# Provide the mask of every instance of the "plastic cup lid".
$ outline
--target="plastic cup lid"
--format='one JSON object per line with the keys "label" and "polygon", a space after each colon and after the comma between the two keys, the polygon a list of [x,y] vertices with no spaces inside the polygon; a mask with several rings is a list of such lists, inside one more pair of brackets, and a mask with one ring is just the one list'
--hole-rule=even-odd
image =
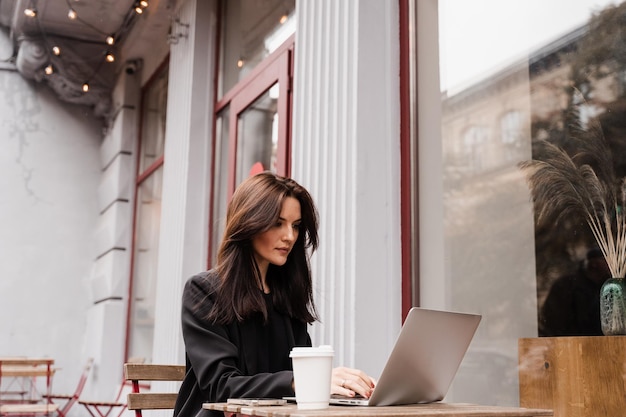
{"label": "plastic cup lid", "polygon": [[334,351],[331,345],[321,345],[317,347],[294,347],[290,353],[290,357],[300,357],[323,356],[334,356]]}

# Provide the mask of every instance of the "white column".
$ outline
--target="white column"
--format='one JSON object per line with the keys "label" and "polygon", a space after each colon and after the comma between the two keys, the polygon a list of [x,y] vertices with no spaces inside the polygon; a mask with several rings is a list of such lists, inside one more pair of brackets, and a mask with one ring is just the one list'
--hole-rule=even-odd
{"label": "white column", "polygon": [[[447,298],[446,262],[450,262],[445,258],[444,193],[442,177],[443,173],[443,166],[441,120],[442,120],[440,80],[439,75],[439,42],[432,42],[439,37],[438,12],[438,0],[427,0],[415,5],[418,9],[416,25],[418,29],[417,48],[420,57],[428,57],[417,61],[418,85],[417,89],[419,92],[417,106],[419,110],[417,115],[418,137],[427,139],[419,142],[418,160],[419,196],[419,247],[421,252],[419,277],[423,277],[420,281],[420,307],[440,309],[450,308]],[[428,279],[431,277],[440,277],[440,279]]]}
{"label": "white column", "polygon": [[164,170],[158,268],[153,356],[153,363],[184,363],[184,350],[180,328],[181,295],[184,283],[190,276],[206,268],[208,239],[208,202],[210,180],[212,100],[213,96],[213,64],[217,18],[215,1],[189,0],[182,4],[176,15],[180,23],[172,23],[172,34],[183,34],[171,47],[169,75],[166,137],[164,155]]}
{"label": "white column", "polygon": [[380,372],[401,325],[400,184],[398,4],[392,1],[362,0],[318,0],[297,2],[298,21],[295,52],[293,157],[292,176],[310,190],[317,203],[321,218],[320,249],[312,259],[316,300],[322,323],[313,327],[313,344],[330,343],[336,348],[336,365],[355,366],[377,376]]}
{"label": "white column", "polygon": [[89,398],[113,399],[122,378],[122,367],[126,337],[126,330],[130,260],[132,244],[132,226],[133,194],[136,165],[136,148],[140,86],[138,74],[122,72],[118,78],[112,95],[114,108],[111,122],[100,147],[100,165],[102,172],[98,189],[97,210],[100,214],[94,238],[96,256],[88,282],[92,305],[86,315],[87,331],[84,338],[86,350],[95,360],[92,372],[84,393]]}

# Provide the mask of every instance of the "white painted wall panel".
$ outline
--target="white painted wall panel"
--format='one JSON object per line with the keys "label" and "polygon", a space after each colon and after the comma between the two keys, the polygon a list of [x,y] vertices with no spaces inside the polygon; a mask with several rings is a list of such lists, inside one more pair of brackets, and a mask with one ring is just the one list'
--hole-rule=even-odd
{"label": "white painted wall panel", "polygon": [[375,376],[379,374],[400,327],[401,273],[399,207],[399,103],[397,38],[398,34],[398,11],[396,2],[363,1],[351,0],[340,2],[327,0],[299,2],[294,91],[293,176],[310,190],[316,201],[321,216],[320,250],[312,259],[316,300],[322,322],[313,328],[314,344],[329,343],[336,348],[336,364],[360,367]]}
{"label": "white painted wall panel", "polygon": [[122,367],[125,351],[128,297],[133,226],[134,190],[136,163],[138,112],[137,108],[140,89],[138,74],[130,75],[123,71],[118,78],[113,93],[114,110],[109,131],[100,147],[101,177],[97,189],[99,218],[93,235],[96,248],[88,284],[92,306],[87,319],[90,332],[85,338],[87,352],[95,358],[94,374],[85,395],[102,400],[112,400],[122,380]]}
{"label": "white painted wall panel", "polygon": [[106,168],[114,159],[119,153],[134,154],[137,140],[137,131],[136,127],[137,121],[137,110],[133,108],[124,108],[119,111],[103,141],[100,150],[100,159],[102,169]]}
{"label": "white painted wall panel", "polygon": [[120,248],[129,250],[129,246],[132,235],[132,208],[130,203],[122,202],[117,202],[112,205],[99,217],[95,236],[96,252],[97,256],[101,256],[114,248]]}
{"label": "white painted wall panel", "polygon": [[[86,319],[89,324],[84,335],[85,350],[94,358],[94,367],[81,397],[85,400],[114,401],[116,391],[122,381],[123,366],[117,364],[123,363],[125,335],[123,330],[126,322],[126,302],[111,300],[93,305],[89,310]],[[87,415],[84,410],[75,410],[83,415]]]}
{"label": "white painted wall panel", "polygon": [[123,203],[131,201],[135,188],[133,179],[135,176],[135,155],[119,153],[111,162],[103,172],[100,183],[98,187],[98,211],[102,213],[115,203],[119,202]]}
{"label": "white painted wall panel", "polygon": [[[136,69],[132,72],[128,72],[124,69],[119,74],[112,92],[112,113],[116,118],[119,117],[119,112],[123,109],[139,109],[141,92],[140,87],[142,84],[141,79],[141,75],[144,71],[143,62],[131,59],[125,62],[136,62],[138,65],[133,64]],[[165,53],[159,55],[155,49],[153,54],[155,59],[163,59]]]}
{"label": "white painted wall panel", "polygon": [[[16,71],[0,70],[0,190],[0,323],[0,352],[4,355],[50,356],[54,358],[59,371],[54,385],[55,390],[71,392],[86,359],[83,339],[87,326],[85,317],[89,304],[87,282],[95,255],[93,233],[97,220],[97,186],[100,174],[98,151],[100,144],[101,122],[93,117],[89,108],[61,103],[46,85],[24,80]],[[1,44],[9,38],[3,30],[0,34]]]}
{"label": "white painted wall panel", "polygon": [[177,64],[170,66],[163,182],[163,199],[157,285],[153,358],[154,363],[184,363],[184,349],[181,331],[180,317],[182,290],[185,282],[190,276],[206,269],[208,249],[208,235],[211,153],[211,133],[214,59],[217,22],[216,1],[188,0],[177,11],[176,16],[183,25],[189,25],[188,36],[171,45],[170,61]]}
{"label": "white painted wall panel", "polygon": [[96,302],[113,297],[127,299],[128,291],[128,278],[130,274],[130,257],[126,250],[111,250],[95,261],[91,275],[89,279],[90,301]]}

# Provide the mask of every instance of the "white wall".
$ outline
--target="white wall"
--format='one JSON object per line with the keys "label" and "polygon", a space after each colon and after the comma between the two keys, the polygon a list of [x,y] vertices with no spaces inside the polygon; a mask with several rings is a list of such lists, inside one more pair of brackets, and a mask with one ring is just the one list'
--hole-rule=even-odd
{"label": "white wall", "polygon": [[[55,391],[73,391],[87,357],[84,342],[89,296],[87,282],[95,258],[94,233],[97,221],[97,189],[100,176],[99,154],[101,122],[93,118],[91,109],[61,103],[46,86],[25,80],[7,64],[0,71],[0,278],[0,355],[52,356],[60,369],[54,380]],[[1,45],[9,45],[4,32],[0,32]],[[10,49],[1,47],[3,58]]]}
{"label": "white wall", "polygon": [[320,213],[320,249],[312,258],[315,298],[321,320],[312,330],[313,344],[332,344],[335,349],[335,364],[360,368],[378,378],[401,325],[400,185],[398,3],[371,0],[297,2],[297,31],[295,51],[294,102],[294,119],[292,176],[312,192]]}
{"label": "white wall", "polygon": [[186,0],[176,12],[181,23],[189,25],[188,36],[171,45],[170,68],[168,91],[168,115],[164,156],[163,197],[159,257],[153,359],[155,363],[175,363],[184,364],[184,349],[180,321],[182,294],[184,284],[189,277],[206,269],[207,264],[211,153],[211,139],[213,104],[213,66],[215,38],[217,34],[217,2],[202,0]]}
{"label": "white wall", "polygon": [[94,231],[95,255],[89,282],[89,292],[91,305],[88,312],[88,330],[84,337],[87,349],[96,362],[82,398],[113,401],[122,381],[122,365],[124,361],[131,251],[132,225],[134,201],[138,121],[140,90],[140,73],[130,74],[122,72],[118,78],[112,94],[112,117],[99,149],[99,165],[101,172],[97,186],[97,206],[95,210],[99,217]]}

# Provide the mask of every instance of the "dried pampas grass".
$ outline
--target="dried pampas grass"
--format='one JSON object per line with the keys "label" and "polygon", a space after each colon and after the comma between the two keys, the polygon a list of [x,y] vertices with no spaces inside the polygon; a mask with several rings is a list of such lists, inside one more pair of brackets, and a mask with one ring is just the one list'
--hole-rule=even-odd
{"label": "dried pampas grass", "polygon": [[[551,220],[557,222],[567,216],[582,215],[589,226],[607,262],[613,277],[624,278],[626,271],[626,217],[623,211],[626,206],[626,178],[617,179],[614,172],[612,155],[601,128],[595,118],[586,126],[581,122],[579,105],[571,113],[570,134],[568,138],[576,150],[571,157],[565,150],[545,140],[538,140],[533,144],[537,159],[522,162],[518,165],[524,172],[535,203],[536,219],[539,225]],[[581,94],[577,92],[579,100],[586,106]]]}

